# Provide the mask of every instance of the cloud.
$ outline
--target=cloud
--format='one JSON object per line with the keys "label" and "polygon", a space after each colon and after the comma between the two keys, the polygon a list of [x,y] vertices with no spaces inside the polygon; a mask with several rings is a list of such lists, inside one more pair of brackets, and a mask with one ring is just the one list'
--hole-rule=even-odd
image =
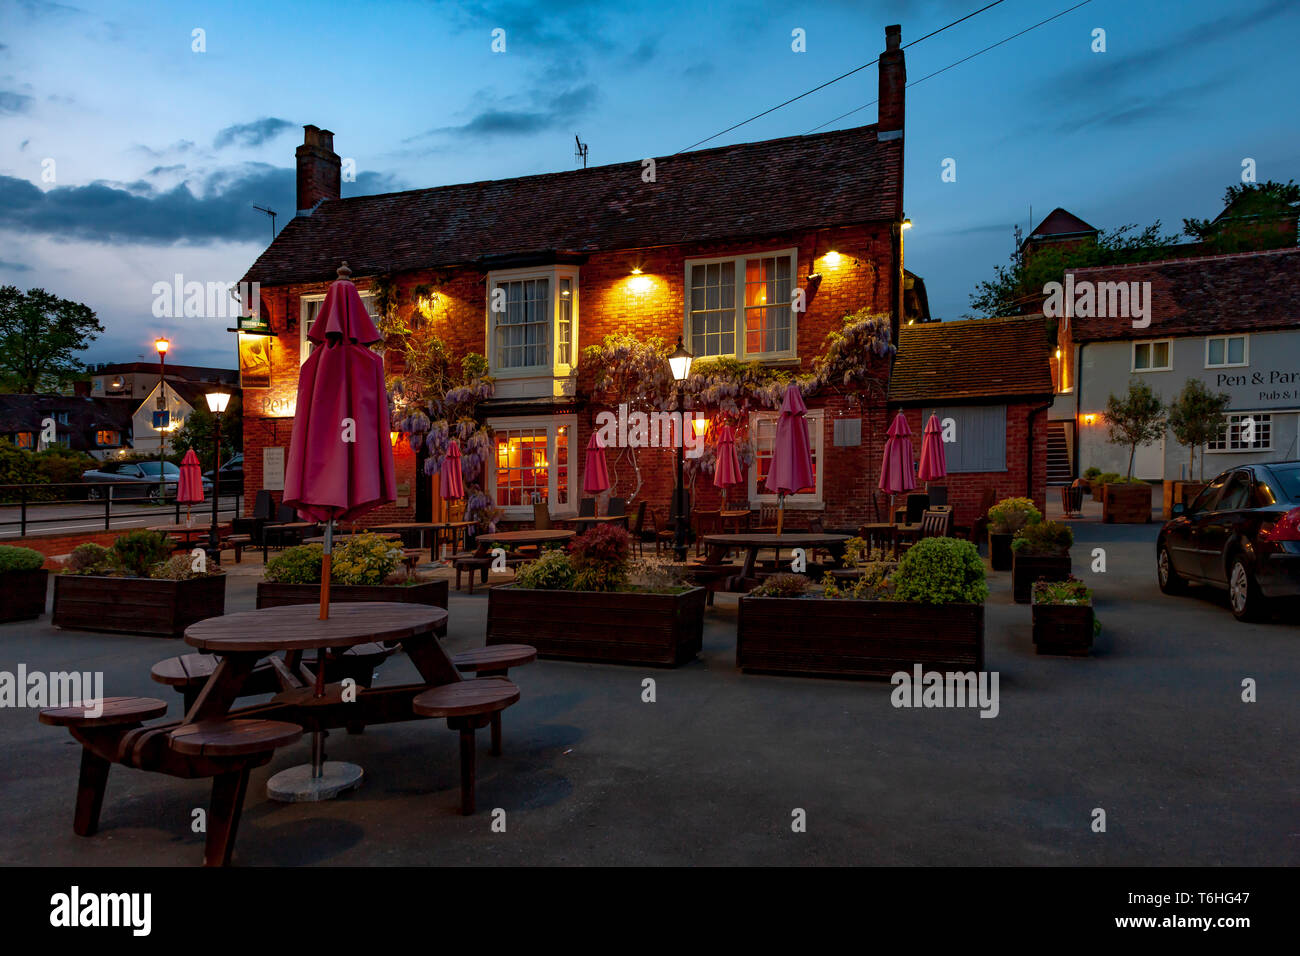
{"label": "cloud", "polygon": [[481,111],[461,125],[434,128],[412,139],[436,135],[450,135],[483,139],[504,136],[520,136],[554,128],[573,119],[593,104],[598,96],[597,87],[592,83],[564,91],[548,98],[536,91],[528,96],[532,103],[525,107],[511,107],[508,102],[499,103]]}
{"label": "cloud", "polygon": [[20,0],[19,5],[29,16],[38,17],[86,13],[81,8],[45,0]]}
{"label": "cloud", "polygon": [[[185,181],[160,191],[144,181],[122,184],[99,181],[83,186],[60,186],[44,192],[26,180],[0,175],[0,226],[61,239],[78,239],[96,242],[181,243],[201,245],[224,241],[263,241],[266,233],[265,218],[251,209],[254,203],[292,211],[295,202],[296,172],[292,169],[250,163],[213,172],[202,179],[202,189],[197,195]],[[348,191],[352,195],[385,192],[401,188],[388,173],[362,173]]]}
{"label": "cloud", "polygon": [[141,144],[133,145],[132,150],[150,158],[155,159],[174,153],[185,153],[195,150],[195,142],[188,140],[179,140],[168,146],[157,149]]}
{"label": "cloud", "polygon": [[0,260],[0,271],[20,272],[27,272],[34,271],[32,267],[24,263],[16,262],[12,261]]}
{"label": "cloud", "polygon": [[647,64],[657,56],[659,43],[659,37],[645,38],[624,58],[629,65],[638,66]]}
{"label": "cloud", "polygon": [[6,114],[15,115],[29,112],[34,102],[33,97],[11,91],[0,91],[0,114]]}
{"label": "cloud", "polygon": [[1091,129],[1120,129],[1140,123],[1147,123],[1162,117],[1184,115],[1197,116],[1203,108],[1201,104],[1194,105],[1197,97],[1224,89],[1230,78],[1228,73],[1217,77],[1156,94],[1137,94],[1110,101],[1101,109],[1088,116],[1077,115],[1059,124],[1056,128],[1061,133],[1078,132]]}
{"label": "cloud", "polygon": [[265,117],[248,123],[231,125],[218,132],[213,144],[214,149],[222,149],[230,146],[257,147],[289,130],[294,128],[294,123],[278,118]]}

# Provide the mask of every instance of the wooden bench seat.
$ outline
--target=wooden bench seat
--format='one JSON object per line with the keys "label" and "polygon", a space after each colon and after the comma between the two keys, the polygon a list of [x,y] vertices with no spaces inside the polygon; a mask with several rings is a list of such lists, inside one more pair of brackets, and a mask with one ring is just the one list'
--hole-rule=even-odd
{"label": "wooden bench seat", "polygon": [[228,757],[263,754],[293,743],[300,739],[303,732],[300,726],[288,722],[258,719],[232,719],[207,721],[182,725],[171,732],[168,746],[179,753],[193,756]]}
{"label": "wooden bench seat", "polygon": [[469,571],[468,587],[469,592],[472,596],[474,590],[474,577],[479,574],[482,583],[486,583],[492,559],[490,555],[481,556],[473,552],[460,552],[453,557],[453,566],[456,572],[456,580],[455,587],[457,591],[461,590],[462,573]]}
{"label": "wooden bench seat", "polygon": [[116,727],[143,722],[163,715],[167,710],[167,703],[156,698],[138,697],[105,697],[94,709],[103,711],[97,716],[91,714],[89,705],[83,704],[63,707],[43,708],[37,716],[40,722],[48,725],[75,728]]}
{"label": "wooden bench seat", "polygon": [[519,688],[505,677],[481,677],[471,681],[458,681],[438,686],[422,692],[413,699],[412,706],[417,715],[446,718],[449,727],[460,732],[461,813],[468,816],[474,812],[475,794],[475,730],[490,722],[491,716],[520,700]]}
{"label": "wooden bench seat", "polygon": [[[476,673],[480,677],[507,677],[510,668],[524,665],[537,660],[537,649],[531,645],[517,644],[502,644],[477,648],[454,655],[451,659],[453,664],[459,671]],[[491,754],[498,757],[502,751],[502,735],[501,712],[496,710],[490,717]]]}
{"label": "wooden bench seat", "polygon": [[252,536],[249,534],[230,534],[225,540],[225,544],[233,548],[235,553],[235,562],[240,564],[242,555],[242,549],[253,546]]}
{"label": "wooden bench seat", "polygon": [[[199,653],[190,653],[161,660],[151,667],[151,677],[154,681],[172,687],[182,695],[187,713],[220,660],[214,655]],[[269,662],[263,662],[256,667],[241,691],[241,695],[248,696],[274,692],[278,686]]]}

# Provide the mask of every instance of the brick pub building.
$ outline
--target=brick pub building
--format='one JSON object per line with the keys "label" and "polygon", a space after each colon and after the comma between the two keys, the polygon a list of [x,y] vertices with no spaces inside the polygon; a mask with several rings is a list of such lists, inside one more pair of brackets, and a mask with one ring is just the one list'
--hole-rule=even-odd
{"label": "brick pub building", "polygon": [[[244,390],[246,494],[277,484],[262,468],[289,444],[300,363],[309,349],[305,335],[342,260],[368,303],[379,279],[396,285],[398,309],[411,309],[411,290],[427,284],[437,291],[424,317],[455,358],[471,351],[487,356],[496,392],[477,412],[493,430],[495,447],[482,484],[510,520],[531,521],[533,500],[544,500],[555,517],[577,513],[586,444],[601,409],[591,396],[592,374],[577,367],[582,349],[614,332],[683,342],[696,356],[696,369],[717,355],[805,371],[847,314],[863,309],[888,317],[894,343],[909,315],[907,303],[924,302],[923,285],[903,269],[904,60],[898,27],[889,27],[879,65],[879,117],[874,126],[685,153],[655,160],[652,180],[641,161],[567,172],[340,199],[340,164],[331,133],[309,125],[298,151],[298,212],[243,278],[261,283],[261,309],[273,335],[270,388]],[[808,397],[810,430],[816,462],[816,486],[786,499],[792,525],[815,514],[828,527],[847,527],[876,517],[873,501],[887,425],[888,358],[866,387],[825,388]],[[368,516],[367,523],[432,517],[431,485],[405,441],[397,445],[399,501]],[[639,449],[639,499],[666,513],[673,483],[673,451]],[[776,409],[751,408],[743,425],[762,462],[769,449]],[[638,479],[624,449],[607,451],[614,494],[630,498]],[[737,487],[730,496],[756,507],[770,500],[751,466],[746,489]],[[716,507],[719,496],[707,476],[695,482],[694,506]],[[790,295],[805,289],[806,311],[791,312]],[[391,374],[403,374],[396,349],[385,356]],[[497,291],[511,304],[505,313],[489,310]]]}

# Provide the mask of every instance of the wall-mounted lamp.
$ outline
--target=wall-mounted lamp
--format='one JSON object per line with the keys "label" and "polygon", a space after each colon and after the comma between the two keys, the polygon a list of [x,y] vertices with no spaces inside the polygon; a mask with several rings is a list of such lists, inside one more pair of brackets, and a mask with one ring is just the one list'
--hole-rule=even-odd
{"label": "wall-mounted lamp", "polygon": [[1055,351],[1055,358],[1060,361],[1061,355],[1061,349],[1057,348]]}
{"label": "wall-mounted lamp", "polygon": [[841,257],[838,251],[831,250],[827,252],[823,257],[830,268],[838,268]]}
{"label": "wall-mounted lamp", "polygon": [[1096,414],[1086,414],[1082,416],[1085,425],[1091,425],[1095,424],[1096,420]]}
{"label": "wall-mounted lamp", "polygon": [[901,227],[904,231],[905,230],[912,228],[912,221],[908,218],[905,217],[902,222]]}
{"label": "wall-mounted lamp", "polygon": [[648,276],[644,275],[640,267],[634,267],[631,271],[631,277],[629,281],[629,285],[632,290],[637,293],[642,293],[649,289],[652,284],[651,280]]}

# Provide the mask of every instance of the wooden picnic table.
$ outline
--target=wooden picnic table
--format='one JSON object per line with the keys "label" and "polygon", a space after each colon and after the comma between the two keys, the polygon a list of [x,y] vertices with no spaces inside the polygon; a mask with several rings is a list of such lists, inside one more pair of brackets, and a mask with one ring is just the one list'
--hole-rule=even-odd
{"label": "wooden picnic table", "polygon": [[528,545],[538,545],[569,540],[575,536],[575,531],[567,529],[525,529],[515,531],[479,534],[478,539],[478,549],[486,555],[489,545],[496,543],[513,546]]}
{"label": "wooden picnic table", "polygon": [[[337,533],[332,536],[332,542],[336,544],[355,536],[351,533]],[[399,534],[395,533],[377,533],[380,538],[387,541],[399,541],[401,538]],[[310,544],[315,543],[324,544],[325,538],[322,534],[304,539],[304,543]],[[363,534],[376,533],[369,530],[357,532],[357,534]]]}
{"label": "wooden picnic table", "polygon": [[718,514],[723,528],[727,529],[730,523],[732,533],[742,533],[742,527],[748,527],[752,517],[752,512],[748,509],[739,509],[735,510],[723,510]]}
{"label": "wooden picnic table", "polygon": [[759,582],[754,572],[758,553],[763,550],[775,550],[778,564],[781,550],[786,548],[827,549],[838,564],[844,553],[844,543],[850,539],[848,535],[791,531],[779,535],[767,532],[705,535],[702,540],[709,549],[707,563],[715,566],[721,564],[727,552],[733,549],[745,549],[746,555],[740,573],[731,581],[730,590],[748,591]]}
{"label": "wooden picnic table", "polygon": [[[181,537],[184,544],[188,546],[192,540],[192,536],[201,536],[199,540],[206,539],[211,533],[211,524],[201,524],[187,525],[183,523],[170,523],[164,525],[150,526],[148,530]],[[219,533],[223,530],[219,527]],[[229,531],[228,526],[225,530]]]}
{"label": "wooden picnic table", "polygon": [[[374,526],[366,530],[377,533],[393,533],[401,536],[405,543],[407,534],[418,533],[419,537],[416,548],[434,547],[427,541],[427,533],[433,531],[436,543],[438,532],[447,526],[440,522],[397,522]],[[436,559],[436,555],[431,552],[431,557]]]}
{"label": "wooden picnic table", "polygon": [[588,530],[592,524],[621,523],[626,530],[630,516],[626,513],[619,515],[583,516],[564,520],[574,523],[576,527],[576,533],[581,534]]}
{"label": "wooden picnic table", "polygon": [[919,523],[910,525],[887,522],[871,522],[859,526],[859,535],[867,539],[868,543],[871,547],[883,547],[896,554],[900,541],[914,539],[919,532],[921,527]]}

